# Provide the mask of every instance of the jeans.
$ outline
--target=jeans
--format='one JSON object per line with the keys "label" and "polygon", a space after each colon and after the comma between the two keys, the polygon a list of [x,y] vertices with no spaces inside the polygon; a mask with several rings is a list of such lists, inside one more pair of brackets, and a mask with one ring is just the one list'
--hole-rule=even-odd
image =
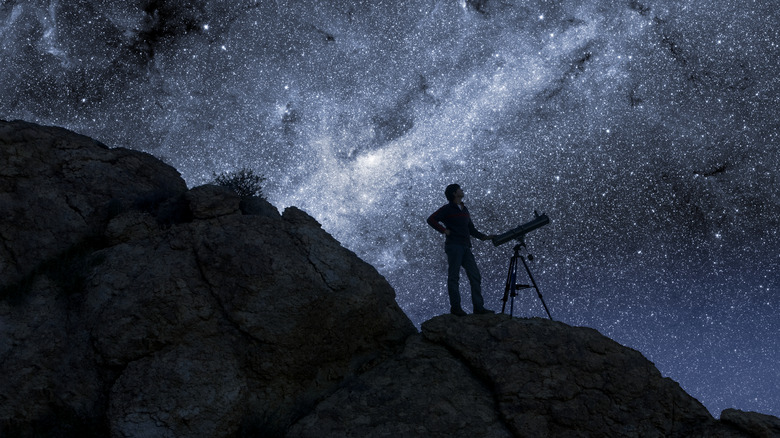
{"label": "jeans", "polygon": [[464,268],[470,284],[472,302],[474,311],[480,310],[484,308],[484,302],[481,291],[481,275],[470,247],[465,245],[453,244],[448,244],[444,246],[448,261],[448,275],[447,286],[451,308],[456,309],[461,309],[461,299],[459,290],[460,268]]}

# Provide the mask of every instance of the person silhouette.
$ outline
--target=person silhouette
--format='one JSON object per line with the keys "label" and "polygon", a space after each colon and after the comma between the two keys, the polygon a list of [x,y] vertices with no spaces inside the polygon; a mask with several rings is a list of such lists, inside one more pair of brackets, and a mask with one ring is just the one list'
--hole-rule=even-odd
{"label": "person silhouette", "polygon": [[484,301],[481,291],[481,275],[471,249],[471,236],[484,241],[492,239],[494,235],[486,235],[478,231],[472,221],[468,210],[463,202],[464,192],[458,184],[449,184],[445,190],[445,196],[449,202],[428,217],[427,222],[432,228],[445,235],[445,251],[448,262],[447,288],[450,302],[450,312],[455,315],[462,316],[467,314],[461,307],[461,299],[459,289],[460,272],[461,266],[465,271],[470,284],[473,308],[474,314],[487,314],[495,312],[484,307]]}

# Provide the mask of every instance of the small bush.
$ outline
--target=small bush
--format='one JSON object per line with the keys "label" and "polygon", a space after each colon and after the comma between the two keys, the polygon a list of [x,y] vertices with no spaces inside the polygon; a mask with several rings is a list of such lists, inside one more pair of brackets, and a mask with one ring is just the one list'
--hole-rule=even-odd
{"label": "small bush", "polygon": [[230,172],[224,172],[218,175],[214,172],[214,184],[229,188],[238,194],[241,198],[258,197],[263,197],[262,190],[262,184],[265,180],[264,176],[256,174],[252,169],[246,168],[239,169],[241,170]]}

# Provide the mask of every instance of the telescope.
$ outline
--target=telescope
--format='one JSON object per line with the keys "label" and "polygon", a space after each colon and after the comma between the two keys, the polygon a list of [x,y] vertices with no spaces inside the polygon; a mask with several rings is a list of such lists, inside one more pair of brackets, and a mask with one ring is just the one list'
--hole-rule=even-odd
{"label": "telescope", "polygon": [[549,217],[545,214],[540,215],[534,210],[534,219],[528,222],[497,236],[492,239],[492,243],[497,247],[511,240],[518,240],[522,243],[525,235],[534,230],[550,223]]}

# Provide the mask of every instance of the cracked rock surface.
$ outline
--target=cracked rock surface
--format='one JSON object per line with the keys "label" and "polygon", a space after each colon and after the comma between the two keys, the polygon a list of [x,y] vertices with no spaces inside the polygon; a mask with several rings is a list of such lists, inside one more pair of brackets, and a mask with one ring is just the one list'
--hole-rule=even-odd
{"label": "cracked rock surface", "polygon": [[778,419],[754,413],[749,414],[731,410],[724,421],[715,420],[698,401],[683,391],[677,383],[661,376],[653,364],[636,351],[622,346],[592,329],[571,326],[543,319],[522,319],[501,315],[470,315],[463,317],[443,314],[422,324],[422,333],[409,338],[403,354],[360,376],[319,404],[314,412],[293,426],[292,436],[323,437],[435,436],[490,437],[600,437],[710,437],[777,436]]}
{"label": "cracked rock surface", "polygon": [[147,154],[111,149],[71,132],[19,122],[0,122],[0,200],[10,213],[0,217],[3,236],[0,299],[0,436],[30,435],[148,437],[215,437],[283,430],[295,418],[352,374],[370,367],[397,350],[416,329],[396,304],[394,291],[380,274],[338,243],[306,213],[291,206],[282,214],[260,198],[241,201],[234,193],[213,185],[188,189],[175,170]]}
{"label": "cracked rock surface", "polygon": [[0,229],[0,287],[15,283],[25,278],[43,261],[56,257],[70,248],[100,236],[108,216],[118,209],[141,205],[154,208],[154,203],[183,193],[188,189],[177,171],[147,153],[121,148],[112,149],[87,137],[59,128],[42,126],[20,121],[10,122],[0,121],[0,206],[2,225]]}

